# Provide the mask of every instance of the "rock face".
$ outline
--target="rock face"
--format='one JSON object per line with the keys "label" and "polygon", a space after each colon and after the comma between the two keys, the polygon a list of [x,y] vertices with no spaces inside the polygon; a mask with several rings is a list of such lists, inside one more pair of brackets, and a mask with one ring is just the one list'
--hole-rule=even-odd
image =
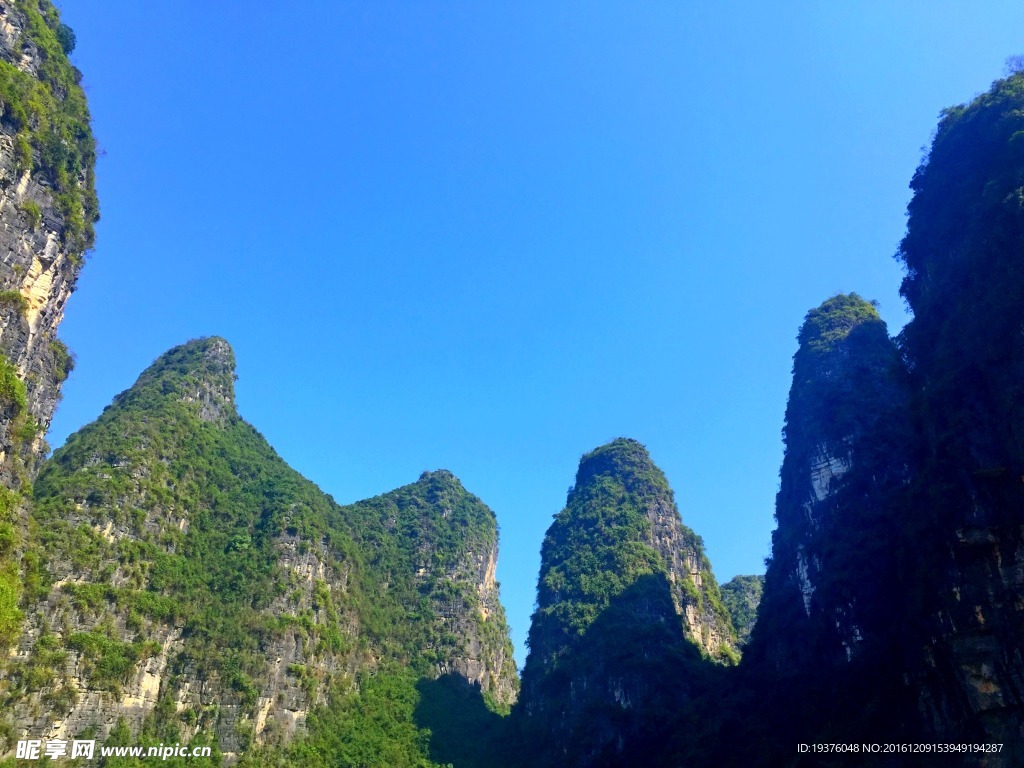
{"label": "rock face", "polygon": [[[900,336],[898,356],[871,308],[853,296],[835,297],[810,314],[801,333],[787,415],[785,456],[777,505],[778,524],[758,620],[742,666],[764,703],[753,719],[782,742],[813,741],[822,734],[839,743],[867,733],[900,741],[1000,743],[1000,753],[965,756],[966,765],[1015,766],[1024,762],[1024,661],[1024,440],[1024,282],[1020,256],[1024,242],[1024,74],[1016,73],[967,105],[945,111],[929,155],[913,178],[907,233],[897,254],[908,270],[901,290],[915,316]],[[787,758],[781,753],[761,759],[761,764],[781,764]]]}
{"label": "rock face", "polygon": [[885,632],[897,614],[891,595],[896,578],[895,532],[902,517],[894,499],[909,479],[906,401],[897,350],[875,308],[855,294],[835,296],[808,314],[798,337],[800,346],[794,358],[793,379],[786,415],[784,459],[776,505],[777,526],[761,604],[761,615],[748,656],[785,677],[805,671],[812,676],[827,668],[849,664]]}
{"label": "rock face", "polygon": [[359,694],[356,679],[386,663],[398,663],[428,678],[454,672],[499,704],[510,705],[516,691],[511,647],[493,576],[497,544],[494,514],[447,472],[426,473],[418,483],[366,502],[342,508],[288,467],[234,409],[234,355],[225,340],[211,337],[177,347],[160,358],[92,424],[77,432],[44,466],[36,484],[33,522],[47,557],[30,595],[36,607],[9,667],[4,706],[16,733],[57,739],[92,729],[103,739],[117,730],[212,742],[231,760],[251,749],[273,750],[305,734],[311,710],[334,697]]}
{"label": "rock face", "polygon": [[887,737],[907,739],[907,707],[901,664],[906,597],[902,590],[903,530],[907,520],[906,489],[911,479],[911,435],[904,372],[896,348],[874,306],[855,294],[835,296],[808,313],[799,334],[785,424],[785,451],[776,503],[777,524],[756,622],[744,654],[739,685],[753,692],[753,710],[742,716],[756,732],[740,741],[757,745],[755,754],[743,755],[738,764],[775,765],[786,763],[790,744],[813,741],[823,733],[837,741]]}
{"label": "rock face", "polygon": [[28,526],[30,485],[46,446],[43,439],[58,400],[60,386],[74,365],[71,354],[55,335],[87,250],[91,246],[98,210],[93,184],[94,144],[79,73],[67,60],[75,38],[49,2],[30,0],[0,1],[0,699],[6,694],[3,680],[9,648],[17,642],[23,628],[25,595],[36,576],[38,553],[31,543]]}
{"label": "rock face", "polygon": [[682,523],[667,481],[640,443],[621,438],[584,456],[565,508],[550,526],[542,548],[537,606],[529,636],[530,651],[523,674],[523,690],[517,713],[527,730],[540,732],[548,747],[539,759],[554,764],[593,765],[650,759],[659,739],[663,746],[666,721],[694,687],[686,672],[714,659],[734,659],[735,635],[699,538]]}
{"label": "rock face", "polygon": [[416,483],[347,507],[360,540],[374,549],[391,540],[400,550],[393,571],[387,578],[388,583],[414,577],[410,584],[421,598],[427,599],[433,617],[425,650],[437,676],[456,675],[476,687],[500,709],[507,709],[516,699],[518,680],[503,607],[495,578],[498,549],[496,516],[480,499],[466,491],[456,477],[446,470],[424,473]]}
{"label": "rock face", "polygon": [[0,419],[0,477],[9,488],[25,480],[20,471],[27,469],[30,478],[59,395],[59,387],[73,366],[69,353],[55,335],[93,235],[92,225],[98,216],[93,181],[95,149],[79,73],[66,59],[74,38],[48,1],[6,0],[0,3],[0,170],[0,365],[6,379],[13,368],[17,392],[3,392],[4,419]]}
{"label": "rock face", "polygon": [[988,765],[1024,764],[1024,437],[1024,278],[1021,259],[1024,229],[1024,76],[1018,72],[966,105],[945,110],[928,157],[913,178],[907,233],[898,252],[908,271],[901,290],[914,314],[901,339],[912,374],[918,414],[922,424],[920,469],[913,500],[922,515],[914,532],[923,552],[915,576],[929,579],[936,591],[921,598],[926,617],[916,654],[921,661],[916,679],[922,709],[935,733],[959,733],[1007,745]]}

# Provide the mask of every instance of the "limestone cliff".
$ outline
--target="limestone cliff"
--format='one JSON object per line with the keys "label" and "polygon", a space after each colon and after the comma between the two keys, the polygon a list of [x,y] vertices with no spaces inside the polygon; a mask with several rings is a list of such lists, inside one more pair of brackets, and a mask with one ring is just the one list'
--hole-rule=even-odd
{"label": "limestone cliff", "polygon": [[93,242],[93,223],[99,216],[93,184],[95,148],[78,70],[67,60],[75,39],[47,0],[1,0],[0,5],[0,698],[6,695],[7,649],[17,641],[24,625],[27,592],[37,575],[38,557],[29,532],[27,496],[40,458],[45,452],[44,436],[58,400],[60,387],[72,368],[73,357],[55,335],[88,248]]}
{"label": "limestone cliff", "polygon": [[749,755],[723,743],[724,755],[744,765],[781,765],[788,760],[790,744],[825,738],[851,742],[861,738],[911,740],[913,731],[903,678],[901,645],[907,601],[903,591],[904,527],[911,512],[906,508],[906,488],[911,479],[911,433],[904,373],[898,352],[874,306],[855,294],[834,296],[808,314],[799,332],[784,432],[785,451],[776,503],[777,523],[756,622],[741,665],[738,687],[754,694],[744,720],[751,732],[740,741],[756,746]]}
{"label": "limestone cliff", "polygon": [[906,400],[896,348],[875,308],[855,294],[835,296],[808,314],[799,334],[785,424],[785,453],[776,505],[777,526],[760,609],[761,614],[747,658],[768,665],[780,675],[819,674],[825,668],[850,662],[889,627],[897,612],[890,598],[897,573],[895,531],[901,520],[895,497],[909,478]]}
{"label": "limestone cliff", "polygon": [[912,499],[919,514],[912,532],[919,547],[914,582],[932,584],[932,590],[914,589],[923,625],[916,637],[914,680],[922,709],[934,734],[957,733],[1007,745],[986,765],[1024,765],[1024,448],[1024,274],[1021,270],[1024,232],[1024,74],[1019,71],[967,104],[945,110],[926,160],[914,175],[907,231],[898,253],[908,272],[901,290],[915,316],[900,338],[912,373],[915,411],[921,424],[919,473]]}
{"label": "limestone cliff", "polygon": [[9,668],[4,709],[13,715],[14,731],[42,738],[65,737],[91,729],[104,739],[115,730],[210,742],[231,760],[252,749],[275,750],[307,733],[312,712],[343,696],[358,697],[365,673],[396,664],[428,678],[455,671],[501,705],[514,697],[515,672],[493,572],[497,541],[494,515],[447,471],[425,475],[420,482],[370,501],[343,508],[289,468],[234,408],[234,355],[224,339],[192,341],[163,355],[93,423],[72,436],[44,466],[36,484],[33,522],[47,559],[29,596],[35,606]]}
{"label": "limestone cliff", "polygon": [[501,709],[513,704],[519,686],[504,612],[495,577],[498,550],[497,525],[494,513],[464,488],[456,477],[446,470],[423,473],[418,482],[347,508],[360,540],[374,549],[391,540],[400,549],[393,565],[402,571],[387,580],[408,578],[403,574],[414,574],[412,585],[428,603],[433,618],[424,650],[437,675],[455,674],[479,689]]}
{"label": "limestone cliff", "polygon": [[544,540],[536,610],[529,634],[530,652],[524,669],[522,695],[516,712],[527,731],[538,730],[549,747],[542,760],[583,766],[649,759],[675,711],[693,692],[695,670],[712,659],[735,659],[735,635],[699,538],[683,525],[665,477],[639,442],[620,438],[582,457],[565,509],[557,515]]}
{"label": "limestone cliff", "polygon": [[23,481],[22,466],[31,474],[59,395],[59,387],[73,365],[69,353],[55,335],[93,235],[92,225],[98,216],[93,181],[95,149],[79,73],[66,59],[75,39],[48,1],[6,0],[0,3],[0,277],[0,372],[7,380],[10,368],[19,383],[4,387],[4,412],[0,424],[0,477],[9,488]]}

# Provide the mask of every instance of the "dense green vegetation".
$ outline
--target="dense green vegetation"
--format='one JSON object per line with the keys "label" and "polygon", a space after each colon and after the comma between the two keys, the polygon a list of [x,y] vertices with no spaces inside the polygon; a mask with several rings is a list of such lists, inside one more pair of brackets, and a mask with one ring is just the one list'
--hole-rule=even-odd
{"label": "dense green vegetation", "polygon": [[728,611],[737,634],[738,644],[743,645],[748,641],[757,617],[757,611],[763,591],[764,577],[760,575],[740,576],[735,577],[721,586],[720,590],[723,604]]}
{"label": "dense green vegetation", "polygon": [[[376,601],[363,610],[381,647],[400,656],[407,656],[409,647],[417,647],[419,652],[413,662],[429,667],[457,652],[464,641],[464,631],[440,618],[446,614],[472,615],[477,602],[476,582],[482,575],[465,566],[466,551],[486,559],[497,539],[497,526],[493,513],[476,497],[468,493],[449,471],[425,472],[416,483],[344,508],[358,544],[371,555],[370,564],[377,578],[388,584],[389,597],[405,609],[400,613],[382,613]],[[505,674],[513,678],[512,650],[500,604],[490,608],[502,612],[500,620],[487,623],[501,634],[492,640],[505,650]],[[408,575],[423,572],[424,578],[410,579]]]}
{"label": "dense green vegetation", "polygon": [[[1024,321],[1024,276],[1020,264],[1024,245],[1024,74],[1019,69],[970,102],[944,111],[928,155],[913,177],[907,231],[897,254],[907,269],[901,290],[915,316],[898,339],[911,374],[913,413],[919,424],[914,485],[908,490],[912,505],[922,512],[908,521],[907,536],[914,541],[914,557],[905,570],[912,585],[930,584],[932,589],[912,588],[907,592],[908,650],[931,705],[925,711],[960,732],[987,732],[992,740],[1007,740],[1012,764],[1024,763],[1024,744],[1019,729],[1024,703],[1018,682],[1024,674],[1019,641],[1024,634],[1024,589],[1018,576],[1024,556],[1024,346],[1020,341]],[[986,689],[999,692],[999,706],[977,701],[968,670],[987,665]],[[971,646],[986,648],[982,661],[963,650]]]}
{"label": "dense green vegetation", "polygon": [[4,355],[0,352],[0,408],[7,412],[7,420],[12,421],[27,410],[27,394],[25,385],[19,376],[14,364]]}
{"label": "dense green vegetation", "polygon": [[[529,636],[530,653],[523,673],[522,698],[513,713],[522,738],[532,746],[523,754],[523,765],[561,765],[567,760],[583,765],[660,764],[656,756],[667,757],[668,735],[678,724],[688,698],[706,687],[714,666],[697,643],[710,631],[720,634],[719,654],[726,657],[734,633],[698,537],[681,524],[668,483],[641,443],[620,438],[584,456],[564,510],[556,516],[544,540],[537,606]],[[680,616],[686,606],[700,616],[701,628],[691,628]],[[699,563],[701,584],[698,588],[689,569],[689,562]]]}
{"label": "dense green vegetation", "polygon": [[19,291],[15,290],[8,290],[6,291],[0,291],[0,305],[11,307],[20,315],[24,316],[28,309],[28,305],[27,301]]}
{"label": "dense green vegetation", "polygon": [[78,651],[84,661],[85,673],[91,687],[118,693],[129,674],[137,663],[160,649],[159,644],[148,642],[125,643],[107,634],[96,632],[77,632],[66,638],[66,646],[70,649]]}
{"label": "dense green vegetation", "polygon": [[[111,747],[133,747],[140,746],[146,748],[180,743],[180,734],[173,720],[169,699],[165,699],[153,714],[146,719],[141,732],[135,734],[123,719],[119,720],[103,743]],[[197,757],[172,757],[160,760],[160,764],[172,768],[213,768],[222,764],[222,756],[217,746],[216,740],[207,733],[200,733],[188,741],[189,748],[211,746],[211,756],[203,758]],[[102,768],[143,768],[154,763],[156,758],[97,757],[97,764]],[[82,761],[82,765],[90,765],[92,761]]]}
{"label": "dense green vegetation", "polygon": [[8,522],[2,522],[0,526],[0,573],[0,647],[6,647],[13,643],[20,631],[23,614],[19,607],[22,590],[17,564],[10,556],[15,538],[13,526]]}
{"label": "dense green vegetation", "polygon": [[[143,733],[170,740],[223,727],[216,709],[230,704],[252,709],[265,689],[269,657],[296,641],[302,655],[286,669],[310,702],[320,699],[301,738],[286,749],[271,731],[266,747],[256,750],[251,725],[240,719],[234,738],[260,762],[288,765],[432,765],[430,731],[417,722],[418,682],[455,663],[472,635],[483,641],[478,651],[492,665],[487,692],[491,709],[507,709],[515,675],[504,616],[495,594],[485,622],[477,586],[497,544],[495,515],[448,471],[424,473],[416,484],[343,508],[288,467],[253,428],[237,417],[233,400],[234,359],[225,341],[214,338],[190,342],[163,355],[92,424],[77,432],[43,467],[36,482],[32,522],[36,535],[34,554],[46,553],[32,586],[32,601],[51,595],[58,612],[46,620],[31,661],[13,664],[3,704],[8,708],[46,691],[65,691],[52,705],[66,710],[75,703],[74,691],[61,683],[67,659],[75,657],[88,687],[118,694],[147,658],[162,652],[168,637],[180,639],[168,663],[167,712],[157,707]],[[186,679],[214,681],[218,708],[174,710],[171,698]],[[467,690],[468,700],[487,713],[482,692]]]}
{"label": "dense green vegetation", "polygon": [[[48,0],[16,0],[16,9],[26,20],[20,47],[28,46],[38,50],[40,60],[37,77],[20,69],[15,62],[0,60],[0,102],[3,124],[15,133],[16,158],[19,168],[40,175],[52,190],[54,204],[64,220],[62,236],[74,259],[91,247],[94,239],[93,225],[98,218],[98,203],[94,186],[95,141],[92,135],[88,107],[80,84],[81,74],[67,59],[74,45],[74,34],[60,20],[58,12]],[[38,204],[28,200],[22,207],[31,228],[41,220]]]}
{"label": "dense green vegetation", "polygon": [[[287,586],[277,569],[274,537],[281,533],[294,509],[307,510],[307,524],[324,532],[334,509],[327,497],[288,468],[253,429],[232,414],[222,424],[201,420],[198,405],[183,398],[210,385],[230,391],[231,365],[203,358],[210,346],[176,349],[143,375],[138,386],[119,396],[98,421],[75,434],[43,469],[37,481],[34,515],[42,548],[52,563],[48,573],[56,575],[70,564],[75,572],[93,582],[66,590],[76,607],[103,612],[118,606],[136,627],[143,628],[154,622],[175,621],[188,639],[186,657],[178,661],[204,674],[224,675],[237,697],[252,703],[256,694],[251,680],[266,664],[261,650],[279,628],[265,609]],[[352,544],[335,532],[334,550],[341,561]],[[109,525],[129,534],[109,540],[99,532]]]}
{"label": "dense green vegetation", "polygon": [[53,355],[54,363],[54,370],[58,383],[63,383],[74,369],[75,363],[75,356],[60,339],[53,339],[50,343],[50,349]]}
{"label": "dense green vegetation", "polygon": [[[643,446],[631,439],[618,439],[585,455],[565,509],[556,517],[542,544],[542,571],[538,588],[538,609],[533,621],[542,635],[548,625],[568,640],[581,636],[602,611],[640,576],[667,572],[663,555],[652,545],[650,516],[654,510],[678,517],[671,490],[662,472],[653,463]],[[702,609],[706,600],[712,612],[728,625],[728,618],[712,578],[704,590],[698,590],[687,573],[681,577],[685,591]],[[710,568],[703,553],[703,542],[690,529],[678,524],[678,548],[694,551],[709,574]]]}
{"label": "dense green vegetation", "polygon": [[417,725],[414,715],[420,696],[416,688],[417,675],[411,669],[391,663],[380,668],[375,673],[361,675],[356,685],[347,691],[337,688],[332,691],[329,702],[310,718],[308,733],[284,750],[255,750],[240,764],[241,768],[278,764],[292,765],[313,768],[335,768],[340,765],[355,768],[433,768],[436,764],[428,758],[430,731]]}
{"label": "dense green vegetation", "polygon": [[[20,523],[16,516],[22,497],[19,492],[0,486],[0,649],[8,647],[19,635],[24,614],[19,605],[22,601],[24,589],[18,561],[18,553],[21,548],[23,536]],[[7,357],[0,352],[0,410],[15,439],[19,430],[29,423],[26,388],[18,375],[15,367]]]}

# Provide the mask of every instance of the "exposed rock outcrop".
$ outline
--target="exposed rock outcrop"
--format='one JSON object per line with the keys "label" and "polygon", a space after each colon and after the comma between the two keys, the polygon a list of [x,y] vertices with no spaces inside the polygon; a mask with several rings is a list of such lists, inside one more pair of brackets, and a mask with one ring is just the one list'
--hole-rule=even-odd
{"label": "exposed rock outcrop", "polygon": [[454,673],[501,708],[515,699],[516,673],[494,573],[498,531],[493,513],[446,471],[425,473],[416,484],[343,508],[287,466],[234,409],[234,353],[222,338],[191,341],[164,354],[92,424],[77,433],[45,464],[36,484],[33,518],[48,557],[34,587],[35,609],[9,666],[4,704],[17,733],[55,739],[92,729],[101,740],[119,728],[135,734],[160,730],[183,740],[208,740],[231,761],[255,747],[264,750],[287,744],[304,731],[312,711],[337,696],[359,695],[357,679],[382,665],[400,663],[429,678]]}
{"label": "exposed rock outcrop", "polygon": [[[46,448],[43,438],[60,396],[60,387],[74,365],[71,354],[56,335],[88,248],[93,242],[93,222],[99,217],[92,177],[96,152],[79,72],[67,61],[74,37],[47,0],[1,0],[0,5],[0,702],[9,694],[8,651],[20,638],[32,588],[38,576],[39,553],[34,546],[29,524],[29,487]],[[7,735],[5,711],[0,706],[0,734]],[[7,747],[0,735],[0,752]]]}
{"label": "exposed rock outcrop", "polygon": [[921,708],[936,735],[955,733],[1005,745],[1001,754],[985,758],[990,765],[1024,765],[1024,408],[1024,276],[1021,257],[1024,246],[1024,73],[1017,72],[968,104],[945,110],[928,156],[913,178],[907,232],[898,254],[908,270],[901,291],[915,315],[900,338],[912,375],[916,414],[921,423],[920,466],[912,501],[918,513],[913,532],[919,550],[914,582],[934,585],[928,593],[915,587],[925,618],[916,639],[916,675]]}
{"label": "exposed rock outcrop", "polygon": [[896,348],[874,306],[854,294],[833,297],[808,314],[798,337],[800,345],[794,358],[793,381],[786,413],[785,453],[776,505],[777,526],[758,621],[746,661],[765,665],[781,676],[818,675],[825,669],[848,663],[888,633],[900,605],[893,589],[897,572],[897,532],[905,513],[897,506],[897,497],[909,479],[909,426],[903,375]]}
{"label": "exposed rock outcrop", "polygon": [[699,537],[683,525],[666,479],[639,442],[621,438],[584,456],[564,510],[556,516],[544,540],[536,610],[529,634],[530,651],[523,674],[522,693],[516,714],[526,731],[536,731],[548,750],[539,760],[572,765],[631,764],[652,760],[665,743],[665,732],[681,704],[693,695],[698,669],[714,660],[735,659],[735,635]]}
{"label": "exposed rock outcrop", "polygon": [[73,366],[69,352],[55,336],[93,236],[92,223],[98,216],[93,181],[95,149],[78,71],[66,60],[70,31],[62,25],[54,8],[44,0],[3,0],[0,9],[0,275],[0,365],[13,368],[24,397],[2,393],[4,409],[0,423],[0,478],[7,487],[17,486],[32,475],[42,447],[42,440],[59,397],[59,388]]}

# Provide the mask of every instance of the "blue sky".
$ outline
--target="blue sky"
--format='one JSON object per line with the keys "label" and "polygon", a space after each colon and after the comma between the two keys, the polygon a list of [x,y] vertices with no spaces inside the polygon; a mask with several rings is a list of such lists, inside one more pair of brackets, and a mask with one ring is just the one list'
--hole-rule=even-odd
{"label": "blue sky", "polygon": [[102,215],[97,240],[60,333],[79,357],[48,437],[54,446],[91,420],[161,352],[194,336],[223,334],[237,351],[239,408],[289,463],[345,503],[411,483],[425,469],[448,468],[495,510],[502,530],[498,575],[521,666],[544,531],[562,506],[581,454],[621,434],[644,441],[674,488],[684,521],[704,537],[718,580],[761,571],[770,546],[784,411],[796,334],[805,312],[840,290],[875,299],[894,334],[905,321],[894,252],[904,228],[908,186],[942,108],[969,100],[1002,73],[1005,58],[1023,52],[1024,6],[1019,3],[336,3],[144,3],[109,0],[60,5],[79,40],[73,59],[83,71],[102,154],[97,171]]}

